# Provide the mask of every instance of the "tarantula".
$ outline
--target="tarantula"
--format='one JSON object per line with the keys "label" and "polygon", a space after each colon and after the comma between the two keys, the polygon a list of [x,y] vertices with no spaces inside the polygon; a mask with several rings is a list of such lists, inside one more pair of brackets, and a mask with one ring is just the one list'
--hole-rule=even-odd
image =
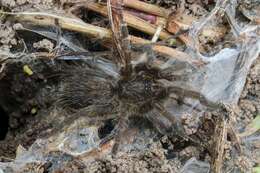
{"label": "tarantula", "polygon": [[[122,134],[127,130],[129,116],[143,116],[152,122],[159,132],[164,133],[169,129],[174,128],[177,134],[186,136],[179,121],[164,105],[173,93],[182,97],[187,97],[196,98],[205,105],[215,105],[208,101],[205,97],[198,92],[188,89],[183,86],[173,85],[180,78],[185,78],[185,74],[175,75],[172,66],[161,67],[156,65],[153,53],[149,46],[142,48],[146,50],[134,60],[130,51],[130,45],[127,39],[128,34],[127,29],[123,22],[119,7],[120,3],[116,0],[108,1],[108,5],[112,29],[114,34],[115,50],[118,50],[114,55],[115,62],[99,57],[94,60],[87,60],[85,65],[79,66],[76,68],[69,68],[65,74],[64,90],[59,102],[65,107],[77,110],[76,114],[81,115],[86,114],[89,119],[99,117],[100,120],[112,118],[116,118],[118,122],[114,129],[101,143],[104,143],[112,138],[115,138],[115,144],[113,148],[113,153],[115,153],[120,142]],[[116,10],[110,6],[117,7]],[[191,64],[190,68],[194,68]]]}

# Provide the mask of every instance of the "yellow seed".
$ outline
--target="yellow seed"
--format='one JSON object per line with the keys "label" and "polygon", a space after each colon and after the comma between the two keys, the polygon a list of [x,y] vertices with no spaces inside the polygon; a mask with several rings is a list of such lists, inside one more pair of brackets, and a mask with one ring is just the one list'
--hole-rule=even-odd
{"label": "yellow seed", "polygon": [[25,73],[30,76],[33,75],[33,72],[28,65],[24,65],[23,68],[24,73]]}
{"label": "yellow seed", "polygon": [[169,46],[176,46],[177,42],[176,39],[170,39],[169,42]]}
{"label": "yellow seed", "polygon": [[31,110],[31,114],[36,114],[37,112],[37,108],[32,108]]}

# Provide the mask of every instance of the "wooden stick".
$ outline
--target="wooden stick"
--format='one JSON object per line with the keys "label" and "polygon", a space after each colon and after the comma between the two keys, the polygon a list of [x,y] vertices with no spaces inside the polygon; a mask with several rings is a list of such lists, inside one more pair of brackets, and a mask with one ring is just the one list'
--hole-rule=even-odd
{"label": "wooden stick", "polygon": [[[139,30],[150,35],[154,35],[156,33],[157,27],[157,26],[150,23],[130,13],[131,12],[124,11],[123,14],[124,19],[129,26]],[[86,3],[85,6],[83,6],[90,10],[94,11],[106,17],[108,16],[106,6],[96,3],[93,2],[90,2]],[[164,30],[162,30],[159,35],[161,39],[166,39],[172,36],[171,35],[171,34]],[[161,18],[162,19],[159,19],[160,24],[164,24],[164,27],[166,24],[166,20]]]}
{"label": "wooden stick", "polygon": [[103,40],[111,39],[111,32],[107,29],[89,24],[86,23],[76,18],[66,17],[59,15],[52,14],[41,12],[23,12],[21,13],[13,13],[15,20],[19,21],[20,22],[28,22],[34,24],[32,25],[47,26],[57,26],[57,23],[60,28],[67,29],[67,30],[79,32],[99,39],[105,39]]}
{"label": "wooden stick", "polygon": [[[112,35],[110,30],[100,27],[89,24],[86,23],[78,19],[70,18],[52,14],[40,12],[24,12],[26,13],[22,13],[12,14],[14,15],[14,19],[18,21],[20,23],[27,22],[25,23],[30,23],[34,25],[45,26],[57,26],[57,22],[61,28],[73,31],[82,33],[95,38],[101,39],[105,42],[111,42]],[[186,61],[192,63],[196,61],[187,54],[183,52],[166,46],[156,45],[152,45],[152,49],[156,52],[161,54],[166,55],[174,59],[177,59],[182,61]],[[152,42],[151,41],[130,35],[129,38],[132,44],[149,44]],[[202,61],[198,61],[199,64]]]}
{"label": "wooden stick", "polygon": [[127,7],[139,10],[140,11],[147,12],[145,13],[151,14],[165,18],[168,18],[169,14],[170,16],[171,11],[167,9],[154,5],[150,4],[137,0],[124,0],[124,5]]}
{"label": "wooden stick", "polygon": [[212,172],[215,173],[221,173],[222,171],[223,163],[223,159],[225,146],[227,135],[227,121],[223,118],[219,118],[221,119],[217,121],[217,124],[216,124],[213,138],[214,142],[213,156],[212,161]]}
{"label": "wooden stick", "polygon": [[[166,31],[164,30],[161,32],[160,37],[162,39],[169,38],[169,33],[172,33],[177,34],[179,31],[189,29],[192,23],[193,22],[197,20],[195,17],[178,12],[177,14],[171,14],[170,10],[153,5],[137,0],[124,0],[124,5],[127,7],[135,9],[147,13],[148,16],[150,14],[157,15],[153,17],[155,17],[156,23],[157,24],[153,25],[146,21],[141,19],[137,16],[132,14],[134,13],[126,10],[124,12],[124,16],[125,20],[128,24],[130,26],[141,31],[149,34],[153,36],[156,31],[156,27],[157,29],[158,25],[162,25],[166,27]],[[84,6],[89,9],[98,13],[104,16],[107,16],[107,12],[105,6],[101,4],[92,2],[87,2]],[[188,46],[190,46],[191,42],[191,38],[186,34],[181,35],[177,37]],[[208,31],[213,33],[216,38],[220,37],[221,32],[219,35],[216,31],[212,30],[214,31]],[[207,30],[211,30],[213,29],[209,29]]]}
{"label": "wooden stick", "polygon": [[158,39],[161,31],[162,31],[163,27],[164,26],[160,25],[157,27],[157,29],[153,37],[151,42],[155,43],[155,41],[156,43]]}
{"label": "wooden stick", "polygon": [[[175,34],[179,32],[180,30],[189,28],[192,22],[193,21],[190,21],[195,19],[188,16],[184,18],[188,20],[185,23],[181,22],[177,19],[175,19],[175,15],[173,16],[167,15],[167,18],[160,17],[156,16],[156,24],[154,25],[136,16],[125,10],[123,14],[124,15],[124,19],[128,25],[134,28],[146,33],[150,35],[154,35],[156,32],[158,25],[161,25],[165,27],[167,31],[163,30],[160,33],[159,38],[163,39],[167,39],[171,36],[170,33],[174,33]],[[106,6],[103,5],[98,3],[92,2],[88,2],[83,6],[90,10],[94,11],[106,17],[107,17],[107,11]],[[190,45],[191,41],[189,37],[186,35],[181,35],[180,34],[179,39],[187,45]],[[157,8],[152,8],[151,12],[149,12],[150,8],[143,8],[147,10],[145,11],[150,13],[147,14],[151,14],[155,12],[152,12]],[[138,10],[139,8],[134,5],[130,6]],[[140,3],[145,4],[149,6],[149,4],[142,2]],[[131,1],[135,1],[137,0],[133,0]]]}
{"label": "wooden stick", "polygon": [[[168,31],[175,34],[183,30],[189,29],[189,28],[194,20],[196,19],[192,17],[184,14],[175,14],[177,15],[170,16],[168,19],[167,27],[166,25]],[[189,35],[183,34],[179,36],[179,39],[183,41],[186,45],[190,45],[191,43],[191,38],[187,36]],[[183,22],[184,20],[185,22],[185,23],[180,21],[181,18]]]}

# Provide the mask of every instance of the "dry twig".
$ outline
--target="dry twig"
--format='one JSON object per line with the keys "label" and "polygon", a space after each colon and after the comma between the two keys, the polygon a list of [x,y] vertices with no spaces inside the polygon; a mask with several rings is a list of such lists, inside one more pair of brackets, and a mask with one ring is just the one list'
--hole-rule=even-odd
{"label": "dry twig", "polygon": [[224,151],[227,135],[227,121],[226,119],[222,117],[223,118],[219,118],[216,125],[214,135],[214,146],[216,146],[212,148],[216,149],[213,152],[213,161],[212,166],[213,164],[212,171],[215,173],[221,173],[222,171],[223,159]]}
{"label": "dry twig", "polygon": [[[157,26],[146,21],[136,16],[125,10],[123,12],[123,16],[125,21],[129,26],[139,30],[145,33],[152,35],[154,35],[157,29]],[[102,15],[106,17],[108,16],[107,9],[107,7],[98,3],[90,2],[86,4],[85,3],[85,7]],[[162,39],[166,39],[170,37],[171,35],[171,34],[164,30],[160,32],[160,38]],[[161,18],[159,23],[163,24],[163,22],[166,26],[166,20],[162,18]],[[164,22],[162,21],[165,20]],[[158,18],[157,19],[158,21]]]}
{"label": "dry twig", "polygon": [[165,18],[168,18],[169,14],[170,16],[171,11],[161,7],[155,6],[157,5],[150,4],[137,0],[125,0],[123,1],[125,6],[131,8],[136,9],[140,11],[147,12],[145,13],[151,14]]}
{"label": "dry twig", "polygon": [[[65,29],[73,31],[82,33],[87,35],[93,37],[103,40],[105,42],[111,42],[112,35],[111,31],[105,28],[100,27],[89,24],[86,23],[76,18],[72,18],[40,12],[26,12],[22,13],[13,13],[14,17],[14,19],[20,23],[24,23],[22,22],[29,23],[34,25],[43,26],[56,26],[56,25],[58,19],[59,26],[63,29]],[[191,56],[183,52],[166,46],[156,45],[152,45],[152,49],[156,52],[170,57],[174,59],[177,59],[183,61],[191,62],[191,63],[195,61],[195,63],[197,62],[197,64],[201,64],[201,61],[194,60],[194,59],[190,57]],[[148,40],[133,36],[130,35],[129,38],[131,43],[134,44],[149,44],[152,43]]]}

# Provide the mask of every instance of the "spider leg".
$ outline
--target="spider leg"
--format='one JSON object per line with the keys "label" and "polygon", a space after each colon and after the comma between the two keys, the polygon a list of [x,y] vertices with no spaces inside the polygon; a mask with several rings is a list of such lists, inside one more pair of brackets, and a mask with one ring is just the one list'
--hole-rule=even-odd
{"label": "spider leg", "polygon": [[[188,140],[200,145],[200,142],[199,142],[194,139],[190,137],[186,134],[184,129],[180,121],[180,120],[177,119],[176,116],[173,115],[168,111],[164,108],[164,106],[159,103],[155,103],[154,106],[159,112],[160,114],[161,115],[165,117],[167,119],[172,123],[172,127],[176,135],[186,140]],[[171,130],[173,130],[171,129],[169,129]]]}
{"label": "spider leg", "polygon": [[202,105],[206,106],[210,109],[212,109],[214,110],[219,108],[220,107],[220,103],[211,101],[204,96],[206,95],[204,95],[198,91],[196,91],[187,87],[188,86],[184,84],[186,83],[171,82],[167,80],[162,79],[157,81],[166,87],[170,93],[174,93],[179,96],[185,98],[183,97],[187,97],[199,100]]}
{"label": "spider leg", "polygon": [[185,98],[183,97],[187,97],[199,100],[202,105],[207,106],[207,108],[215,110],[216,109],[220,108],[220,104],[219,102],[215,102],[211,101],[204,96],[206,95],[204,95],[198,91],[196,91],[192,89],[188,88],[188,86],[184,84],[186,83],[171,82],[167,80],[163,79],[161,79],[156,82],[160,83],[166,87],[170,93],[174,93],[179,96]]}
{"label": "spider leg", "polygon": [[80,116],[84,116],[84,114],[88,116],[89,117],[105,117],[107,115],[116,113],[116,105],[115,105],[112,103],[107,103],[109,104],[104,104],[92,105],[85,108],[83,108],[76,112],[77,115]]}
{"label": "spider leg", "polygon": [[96,106],[98,105],[93,105],[83,108],[76,112],[68,116],[66,116],[64,120],[58,124],[54,123],[57,125],[54,127],[53,126],[52,132],[55,133],[59,131],[64,128],[67,124],[71,124],[81,117],[84,117],[89,125],[93,125],[95,123],[102,122],[108,119],[111,119],[116,117],[116,116],[115,112],[111,111],[106,111],[109,109],[105,109],[109,106],[110,107],[112,106],[108,104],[109,105],[102,105]]}
{"label": "spider leg", "polygon": [[218,109],[220,106],[218,102],[213,102],[209,100],[201,93],[200,92],[185,88],[186,87],[172,86],[169,88],[170,92],[175,92],[176,94],[181,96],[182,98],[187,97],[199,100],[202,105],[207,106],[207,108],[212,109]]}
{"label": "spider leg", "polygon": [[117,154],[119,146],[121,143],[122,138],[124,133],[128,128],[128,116],[120,116],[119,120],[116,126],[110,134],[101,140],[100,145],[101,146],[105,144],[111,140],[114,139],[114,144],[112,150],[112,156],[115,156]]}
{"label": "spider leg", "polygon": [[[154,109],[145,114],[146,118],[152,123],[154,128],[161,134],[168,134],[169,128],[171,132],[172,131],[171,128],[172,127],[171,124],[173,123],[169,123],[169,120],[161,116],[160,117],[160,112],[157,111],[157,109]],[[159,117],[158,115],[159,113]]]}
{"label": "spider leg", "polygon": [[176,118],[177,117],[173,115],[168,111],[164,108],[164,106],[159,103],[154,103],[154,107],[159,111],[160,115],[164,116],[167,119],[172,123],[174,128],[176,131],[180,136],[184,136],[186,135],[180,121]]}

